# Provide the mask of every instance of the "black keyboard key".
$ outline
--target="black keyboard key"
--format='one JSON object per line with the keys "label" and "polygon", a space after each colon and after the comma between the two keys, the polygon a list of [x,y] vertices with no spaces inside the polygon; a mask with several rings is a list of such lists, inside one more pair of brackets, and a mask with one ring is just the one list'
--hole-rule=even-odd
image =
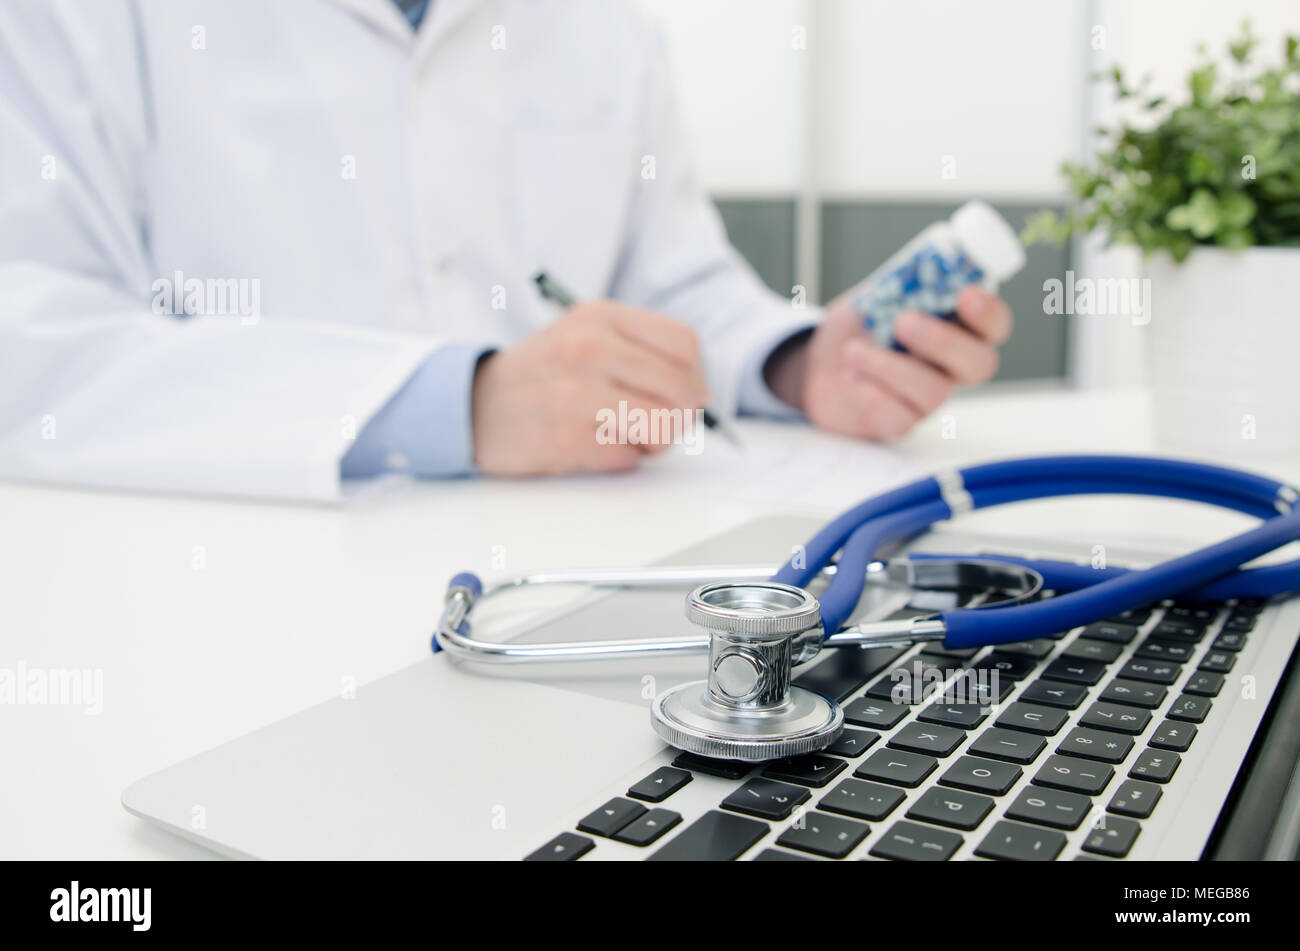
{"label": "black keyboard key", "polygon": [[864,823],[841,817],[817,812],[808,812],[799,821],[783,832],[777,840],[778,845],[837,859],[845,857],[863,840],[870,831],[870,827]]}
{"label": "black keyboard key", "polygon": [[1050,755],[1032,781],[1033,784],[1089,795],[1096,795],[1104,789],[1114,774],[1113,768],[1108,765],[1071,757]]}
{"label": "black keyboard key", "polygon": [[1134,651],[1134,656],[1148,659],[1167,660],[1176,664],[1182,664],[1190,660],[1195,650],[1195,646],[1185,642],[1148,638]]}
{"label": "black keyboard key", "polygon": [[860,697],[844,707],[845,721],[851,724],[883,730],[890,729],[906,717],[909,711],[908,707],[890,703],[872,698]]}
{"label": "black keyboard key", "polygon": [[1020,778],[1023,772],[1019,766],[971,756],[962,756],[952,764],[940,778],[940,784],[962,789],[994,795],[1004,795]]}
{"label": "black keyboard key", "polygon": [[971,830],[977,827],[993,808],[994,800],[986,796],[958,790],[933,787],[925,791],[907,812],[907,817],[964,830]]}
{"label": "black keyboard key", "polygon": [[646,812],[645,807],[637,802],[619,797],[615,797],[582,819],[578,824],[579,831],[609,837],[633,820]]}
{"label": "black keyboard key", "polygon": [[1123,649],[1122,645],[1112,642],[1080,638],[1066,648],[1062,655],[1064,657],[1084,659],[1109,664],[1118,658]]}
{"label": "black keyboard key", "polygon": [[848,765],[843,760],[828,756],[816,754],[809,754],[801,756],[774,761],[765,768],[761,775],[767,778],[819,788],[825,786],[830,780]]}
{"label": "black keyboard key", "polygon": [[1166,618],[1207,626],[1216,618],[1220,609],[1216,606],[1188,604],[1174,604],[1167,609]]}
{"label": "black keyboard key", "polygon": [[1226,631],[1219,635],[1211,645],[1212,650],[1219,651],[1235,652],[1241,650],[1247,643],[1246,633]]}
{"label": "black keyboard key", "polygon": [[1088,797],[1065,791],[1042,787],[1030,787],[1022,790],[1006,813],[1006,817],[1061,829],[1070,830],[1076,829],[1092,808],[1092,801]]}
{"label": "black keyboard key", "polygon": [[1224,674],[1207,673],[1202,670],[1196,670],[1183,686],[1183,694],[1195,694],[1199,696],[1218,696],[1218,692],[1223,689]]}
{"label": "black keyboard key", "polygon": [[1204,721],[1212,705],[1212,701],[1206,697],[1184,694],[1177,698],[1166,714],[1171,719],[1185,721],[1192,723],[1200,723]]}
{"label": "black keyboard key", "polygon": [[1046,638],[1007,644],[1000,644],[997,648],[998,653],[1019,655],[1039,659],[1045,658],[1055,647],[1055,641]]}
{"label": "black keyboard key", "polygon": [[1241,634],[1246,634],[1253,630],[1257,622],[1257,615],[1251,614],[1243,614],[1234,612],[1225,622],[1223,630],[1226,632],[1233,632]]}
{"label": "black keyboard key", "polygon": [[1107,619],[1107,623],[1125,624],[1131,626],[1140,626],[1148,620],[1152,612],[1151,607],[1140,607],[1127,610]]}
{"label": "black keyboard key", "polygon": [[1037,665],[1037,658],[1016,654],[1009,654],[995,651],[986,658],[973,665],[971,670],[981,670],[996,671],[1000,677],[1014,681],[1022,679],[1034,670]]}
{"label": "black keyboard key", "polygon": [[982,674],[971,669],[947,685],[939,701],[959,705],[971,704],[988,707],[1001,702],[1015,689],[1015,681],[1001,676],[993,677],[992,672]]}
{"label": "black keyboard key", "polygon": [[1180,674],[1181,669],[1179,665],[1166,662],[1143,659],[1135,659],[1129,661],[1118,673],[1119,677],[1167,685],[1172,684]]}
{"label": "black keyboard key", "polygon": [[1123,761],[1133,747],[1134,742],[1131,737],[1107,731],[1094,730],[1083,727],[1075,727],[1057,747],[1058,753],[1115,764]]}
{"label": "black keyboard key", "polygon": [[648,811],[643,815],[625,826],[613,836],[614,840],[637,846],[648,846],[680,822],[682,818],[680,814],[663,808],[655,808]]}
{"label": "black keyboard key", "polygon": [[698,772],[724,779],[733,780],[744,778],[754,767],[753,763],[739,761],[709,758],[686,752],[678,754],[672,762],[673,766],[693,772]]}
{"label": "black keyboard key", "polygon": [[819,860],[811,856],[798,854],[775,849],[765,849],[754,857],[753,861],[803,861],[814,862]]}
{"label": "black keyboard key", "polygon": [[916,718],[920,721],[955,727],[963,730],[972,728],[980,724],[988,715],[988,709],[975,704],[949,704],[939,701],[924,709]]}
{"label": "black keyboard key", "polygon": [[827,656],[803,670],[791,681],[796,685],[835,699],[842,702],[880,672],[893,663],[905,652],[906,648],[871,648],[847,651],[835,650],[825,652]]}
{"label": "black keyboard key", "polygon": [[1206,626],[1175,619],[1165,619],[1158,623],[1151,633],[1155,636],[1182,640],[1194,643],[1199,641],[1204,635],[1206,630]]}
{"label": "black keyboard key", "polygon": [[1237,654],[1226,651],[1212,651],[1205,656],[1198,667],[1199,671],[1219,673],[1228,673],[1236,663]]}
{"label": "black keyboard key", "polygon": [[1085,851],[1116,858],[1123,858],[1131,849],[1140,831],[1140,824],[1134,819],[1105,816],[1087,836],[1082,846]]}
{"label": "black keyboard key", "polygon": [[880,740],[880,733],[868,730],[846,728],[832,745],[826,748],[825,752],[832,754],[851,758],[859,756]]}
{"label": "black keyboard key", "polygon": [[1154,731],[1148,741],[1149,746],[1180,753],[1188,750],[1197,732],[1197,727],[1189,723],[1170,720],[1165,720]]}
{"label": "black keyboard key", "polygon": [[1106,665],[1100,662],[1062,657],[1051,662],[1044,670],[1042,676],[1050,679],[1090,686],[1095,685],[1106,672]]}
{"label": "black keyboard key", "polygon": [[1065,845],[1066,839],[1062,833],[1037,827],[1003,820],[996,823],[975,851],[977,855],[987,858],[1008,861],[1051,861],[1057,856]]}
{"label": "black keyboard key", "polygon": [[783,819],[789,816],[795,807],[811,798],[808,790],[802,787],[763,778],[750,779],[722,801],[723,808],[767,819]]}
{"label": "black keyboard key", "polygon": [[1066,709],[1076,709],[1087,693],[1087,689],[1081,685],[1040,679],[1027,685],[1021,693],[1020,700]]}
{"label": "black keyboard key", "polygon": [[872,855],[902,861],[947,861],[963,843],[962,837],[955,833],[903,820],[894,824],[870,850]]}
{"label": "black keyboard key", "polygon": [[634,798],[655,803],[660,802],[690,782],[693,777],[689,772],[670,766],[664,766],[656,770],[648,776],[632,786],[628,791],[628,795]]}
{"label": "black keyboard key", "polygon": [[924,693],[928,690],[932,693],[937,693],[941,684],[918,680],[907,674],[900,678],[885,677],[872,684],[865,692],[865,697],[902,705],[910,705],[926,700]]}
{"label": "black keyboard key", "polygon": [[587,837],[568,832],[563,832],[541,847],[525,857],[524,861],[569,861],[576,860],[594,847],[594,841]]}
{"label": "black keyboard key", "polygon": [[1082,630],[1080,637],[1099,641],[1105,641],[1121,645],[1130,643],[1137,634],[1138,623],[1118,623],[1107,621],[1093,624],[1086,627]]}
{"label": "black keyboard key", "polygon": [[1139,780],[1127,779],[1118,789],[1107,808],[1109,812],[1134,818],[1148,818],[1162,795],[1162,789],[1157,785]]}
{"label": "black keyboard key", "polygon": [[887,782],[908,787],[917,787],[937,766],[937,760],[930,756],[902,750],[882,749],[873,754],[855,769],[855,777]]}
{"label": "black keyboard key", "polygon": [[1179,754],[1174,752],[1148,748],[1141,753],[1130,770],[1128,775],[1132,778],[1142,779],[1158,783],[1167,783],[1176,771],[1181,761]]}
{"label": "black keyboard key", "polygon": [[1046,746],[1046,741],[1039,736],[1018,731],[1001,729],[994,727],[986,730],[973,742],[968,751],[973,754],[989,757],[1019,764],[1027,764],[1032,762]]}
{"label": "black keyboard key", "polygon": [[951,649],[944,648],[938,644],[932,643],[926,645],[922,652],[922,656],[939,662],[943,661],[958,662],[951,666],[959,666],[961,662],[967,661],[976,655],[982,648],[977,647],[973,648]]}
{"label": "black keyboard key", "polygon": [[1099,701],[1093,704],[1079,721],[1082,725],[1134,735],[1141,733],[1150,721],[1151,715],[1150,711],[1144,709]]}
{"label": "black keyboard key", "polygon": [[1100,696],[1100,700],[1115,703],[1149,709],[1153,709],[1162,704],[1167,694],[1167,688],[1161,685],[1116,678],[1110,682]]}
{"label": "black keyboard key", "polygon": [[913,722],[902,727],[888,742],[888,746],[898,749],[944,757],[952,753],[965,739],[966,735],[963,731],[946,726]]}
{"label": "black keyboard key", "polygon": [[870,821],[878,821],[888,816],[905,798],[906,794],[898,788],[858,779],[845,779],[819,801],[818,808]]}
{"label": "black keyboard key", "polygon": [[770,831],[766,823],[715,810],[709,812],[679,833],[669,842],[648,858],[652,861],[730,861],[736,859]]}
{"label": "black keyboard key", "polygon": [[1046,736],[1054,735],[1068,719],[1068,713],[1058,708],[1048,707],[1017,701],[1009,706],[996,720],[996,725],[1000,727],[1024,731]]}

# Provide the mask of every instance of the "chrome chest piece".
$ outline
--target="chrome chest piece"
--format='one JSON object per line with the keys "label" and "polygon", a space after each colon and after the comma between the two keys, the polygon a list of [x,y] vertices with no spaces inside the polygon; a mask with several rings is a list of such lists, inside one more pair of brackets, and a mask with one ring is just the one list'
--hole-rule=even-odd
{"label": "chrome chest piece", "polygon": [[843,729],[843,713],[838,705],[816,693],[791,684],[792,668],[818,654],[824,636],[818,600],[801,588],[771,582],[723,582],[699,586],[686,597],[686,617],[709,634],[709,679],[687,683],[660,694],[651,705],[652,725],[657,734],[674,747],[708,757],[760,762],[820,750],[834,741]]}

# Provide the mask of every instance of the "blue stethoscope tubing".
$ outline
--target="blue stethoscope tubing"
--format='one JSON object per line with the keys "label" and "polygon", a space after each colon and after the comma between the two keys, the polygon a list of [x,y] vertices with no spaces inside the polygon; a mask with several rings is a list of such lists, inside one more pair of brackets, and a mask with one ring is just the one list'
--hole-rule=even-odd
{"label": "blue stethoscope tubing", "polygon": [[1044,574],[1044,586],[1063,593],[1033,603],[942,612],[937,615],[946,628],[945,647],[956,649],[1029,640],[1099,621],[1132,608],[1172,597],[1198,602],[1265,597],[1300,590],[1300,560],[1251,569],[1240,566],[1300,538],[1300,509],[1295,509],[1296,490],[1284,483],[1234,469],[1186,461],[1119,455],[1085,455],[1026,458],[967,467],[942,479],[930,476],[860,503],[831,521],[770,579],[803,588],[835,558],[836,573],[819,598],[825,632],[836,632],[847,622],[860,600],[868,566],[884,548],[922,533],[939,521],[953,517],[956,496],[968,503],[957,508],[977,509],[1047,497],[1089,494],[1147,495],[1205,503],[1265,519],[1257,528],[1146,569],[1092,568],[1068,563],[995,556],[1000,560],[1025,565]]}

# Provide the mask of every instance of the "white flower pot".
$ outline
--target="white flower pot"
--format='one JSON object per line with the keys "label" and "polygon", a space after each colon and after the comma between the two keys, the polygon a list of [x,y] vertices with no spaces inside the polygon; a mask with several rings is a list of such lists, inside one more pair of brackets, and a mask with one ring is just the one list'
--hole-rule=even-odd
{"label": "white flower pot", "polygon": [[1147,329],[1156,442],[1166,449],[1228,458],[1281,455],[1300,452],[1300,248],[1252,248],[1235,252],[1210,247],[1198,248],[1179,266],[1163,253],[1148,260],[1150,323]]}

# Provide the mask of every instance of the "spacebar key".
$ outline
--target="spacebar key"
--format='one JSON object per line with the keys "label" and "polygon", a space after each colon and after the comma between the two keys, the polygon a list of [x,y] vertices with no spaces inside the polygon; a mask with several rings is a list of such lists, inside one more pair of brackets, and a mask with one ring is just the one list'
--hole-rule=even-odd
{"label": "spacebar key", "polygon": [[766,823],[715,810],[709,812],[681,832],[647,860],[688,861],[730,861],[736,859],[770,830]]}

